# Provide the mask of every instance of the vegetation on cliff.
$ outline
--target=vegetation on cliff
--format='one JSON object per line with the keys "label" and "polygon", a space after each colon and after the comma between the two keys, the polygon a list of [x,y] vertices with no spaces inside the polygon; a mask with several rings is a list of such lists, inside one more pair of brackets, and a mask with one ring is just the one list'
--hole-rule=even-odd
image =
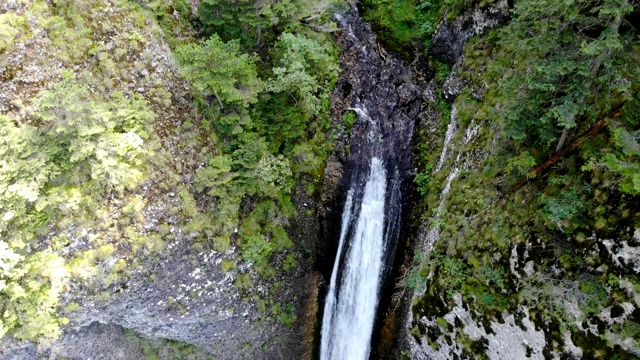
{"label": "vegetation on cliff", "polygon": [[[406,282],[421,294],[414,304],[414,316],[438,319],[431,329],[417,323],[411,334],[437,348],[436,338],[450,326],[442,317],[454,306],[453,294],[462,294],[462,300],[482,324],[528,308],[528,316],[547,334],[546,356],[563,348],[562,334],[569,333],[573,343],[583,348],[584,356],[625,358],[640,351],[638,306],[635,300],[639,287],[636,259],[624,251],[634,251],[640,240],[640,157],[638,109],[640,78],[638,3],[631,1],[565,1],[532,0],[515,2],[509,23],[468,41],[452,76],[465,84],[453,103],[455,120],[459,122],[453,144],[460,144],[461,162],[450,156],[441,169],[433,169],[441,152],[431,144],[418,144],[421,170],[415,183],[425,197],[421,209],[440,237],[433,252],[417,256]],[[439,10],[438,20],[452,21],[444,15],[460,13],[454,3],[432,2]],[[364,2],[375,6],[369,13],[373,21],[388,13],[381,10],[399,3]],[[459,342],[467,353],[482,357],[486,348],[460,338]],[[389,25],[379,20],[398,39],[416,40],[420,33],[406,39],[398,22]],[[458,168],[445,199],[439,197],[454,167]],[[467,2],[466,11],[486,8],[486,3]],[[401,8],[408,14],[420,14],[420,4]],[[442,113],[449,113],[441,101],[432,105]],[[443,133],[449,117],[441,116]],[[431,20],[427,20],[425,27],[431,29]],[[434,138],[424,132],[422,138]]]}
{"label": "vegetation on cliff", "polygon": [[[289,250],[299,239],[291,239],[285,229],[295,209],[290,196],[296,182],[305,186],[308,193],[316,192],[329,146],[327,139],[329,97],[338,74],[337,51],[329,32],[336,29],[327,12],[335,5],[329,1],[280,1],[273,3],[204,0],[197,10],[184,0],[134,1],[11,1],[0,6],[0,155],[0,335],[9,334],[21,339],[44,341],[56,338],[75,310],[91,299],[105,300],[126,289],[126,280],[144,271],[142,264],[152,263],[169,242],[175,241],[181,233],[188,234],[194,248],[222,252],[238,245],[242,257],[224,261],[220,271],[237,273],[236,288],[249,295],[256,273],[266,278],[295,267],[299,254]],[[269,297],[248,299],[259,302],[261,311],[290,326],[296,318],[292,307]],[[181,66],[180,71],[163,53],[164,39],[170,45]],[[240,271],[235,263],[244,261],[253,265]],[[282,258],[274,263],[273,254]]]}
{"label": "vegetation on cliff", "polygon": [[[331,28],[325,11],[333,4],[324,2],[278,2],[272,8],[260,3],[246,2],[243,6],[223,1],[202,1],[198,13],[206,37],[201,42],[183,45],[176,50],[184,75],[198,91],[196,103],[209,121],[220,145],[221,152],[211,156],[208,165],[197,170],[194,183],[198,191],[204,191],[217,201],[212,215],[221,220],[221,228],[214,233],[217,244],[228,244],[233,228],[237,226],[238,240],[243,258],[251,262],[262,276],[268,277],[274,274],[271,255],[289,248],[293,245],[284,228],[294,211],[290,196],[296,180],[305,183],[309,192],[317,188],[329,146],[325,134],[329,124],[328,111],[330,94],[338,76],[337,53],[329,33],[317,32],[314,24]],[[249,211],[241,212],[241,201],[252,198],[253,206]],[[295,257],[290,253],[286,261],[288,269],[295,263]]]}

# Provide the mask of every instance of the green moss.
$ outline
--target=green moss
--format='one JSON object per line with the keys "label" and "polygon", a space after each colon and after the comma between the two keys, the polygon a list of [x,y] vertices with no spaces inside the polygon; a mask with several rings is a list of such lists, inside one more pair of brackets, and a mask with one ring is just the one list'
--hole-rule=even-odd
{"label": "green moss", "polygon": [[127,267],[127,261],[123,259],[118,259],[114,264],[111,270],[114,273],[120,273],[124,271]]}
{"label": "green moss", "polygon": [[78,303],[74,302],[71,303],[70,303],[66,306],[65,307],[65,311],[70,312],[77,310],[80,306]]}
{"label": "green moss", "polygon": [[354,111],[348,110],[343,116],[343,122],[345,126],[345,131],[348,137],[351,135],[351,129],[357,118],[356,114]]}
{"label": "green moss", "polygon": [[236,266],[236,263],[232,261],[227,260],[223,260],[221,264],[221,270],[226,273],[227,272],[229,272],[235,270]]}

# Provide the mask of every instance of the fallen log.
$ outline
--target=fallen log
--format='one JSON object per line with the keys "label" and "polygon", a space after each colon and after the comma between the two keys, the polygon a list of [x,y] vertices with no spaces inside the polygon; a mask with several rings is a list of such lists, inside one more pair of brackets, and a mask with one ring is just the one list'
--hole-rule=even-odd
{"label": "fallen log", "polygon": [[[594,125],[584,134],[574,141],[568,146],[553,154],[553,156],[529,172],[529,174],[535,174],[535,178],[545,173],[556,163],[569,154],[580,148],[583,143],[600,133],[603,129],[607,127],[609,119],[620,117],[624,103],[619,105],[608,115]],[[511,193],[516,191],[529,181],[529,177],[528,177],[521,180],[511,188]]]}

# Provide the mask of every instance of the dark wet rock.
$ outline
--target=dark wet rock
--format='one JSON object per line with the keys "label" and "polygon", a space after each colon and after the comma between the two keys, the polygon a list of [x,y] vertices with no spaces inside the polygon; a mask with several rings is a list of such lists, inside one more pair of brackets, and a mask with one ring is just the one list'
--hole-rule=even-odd
{"label": "dark wet rock", "polygon": [[[380,126],[380,136],[383,140],[380,153],[375,156],[381,156],[386,163],[395,165],[406,176],[410,175],[412,164],[412,139],[414,127],[414,118],[418,114],[422,101],[421,84],[409,66],[401,60],[388,55],[377,44],[369,25],[363,22],[352,9],[337,20],[345,32],[337,39],[344,52],[341,58],[341,67],[346,70],[339,82],[339,86],[344,87],[346,82],[351,90],[347,96],[347,107],[361,109]],[[360,113],[352,129],[352,135],[349,140],[350,150],[348,161],[351,169],[367,163],[373,154],[369,141],[370,127],[375,125]]]}
{"label": "dark wet rock", "polygon": [[445,81],[442,86],[442,92],[444,97],[446,101],[452,102],[462,91],[466,84],[460,76],[459,71],[461,61],[458,61]]}
{"label": "dark wet rock", "polygon": [[[335,197],[334,190],[338,188],[340,180],[343,174],[343,165],[335,156],[331,156],[329,159],[325,168],[323,184],[323,190],[321,194],[321,204],[327,204],[332,197]],[[322,215],[327,215],[326,207],[323,207],[319,210]]]}
{"label": "dark wet rock", "polygon": [[452,64],[456,63],[462,54],[463,47],[467,40],[474,36],[482,33],[485,29],[493,27],[497,25],[506,23],[509,19],[508,7],[506,1],[500,1],[499,3],[485,10],[481,10],[477,8],[472,11],[464,13],[450,22],[445,19],[438,26],[432,38],[431,46],[429,50],[430,54],[440,61]]}
{"label": "dark wet rock", "polygon": [[[324,242],[319,249],[319,267],[325,279],[329,278],[337,245],[340,220],[345,193],[351,185],[365,182],[370,159],[374,156],[381,158],[386,165],[390,182],[396,181],[406,188],[407,180],[412,176],[414,164],[412,140],[415,122],[423,100],[423,85],[410,66],[401,60],[388,55],[377,43],[369,25],[361,20],[354,8],[346,13],[336,17],[342,30],[336,39],[342,50],[340,62],[343,71],[332,96],[332,113],[334,127],[339,128],[344,127],[341,118],[350,109],[357,109],[357,118],[351,130],[351,136],[347,138],[344,132],[338,131],[338,144],[335,157],[329,161],[325,173],[325,184],[322,197],[323,206],[322,217]],[[378,127],[375,132],[380,139],[379,146],[370,146],[373,127]],[[340,161],[342,165],[337,165],[335,161]]]}

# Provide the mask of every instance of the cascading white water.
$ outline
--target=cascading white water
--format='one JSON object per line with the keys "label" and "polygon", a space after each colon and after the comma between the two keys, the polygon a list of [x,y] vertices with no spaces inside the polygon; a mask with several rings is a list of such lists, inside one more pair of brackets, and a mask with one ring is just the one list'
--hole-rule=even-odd
{"label": "cascading white water", "polygon": [[447,127],[442,151],[437,165],[434,171],[435,172],[439,171],[442,167],[446,158],[448,148],[450,144],[456,133],[458,124],[457,115],[457,109],[454,103],[452,107],[450,121]]}
{"label": "cascading white water", "polygon": [[[336,258],[333,265],[328,292],[325,301],[320,343],[320,359],[325,360],[367,360],[373,351],[372,338],[380,303],[386,304],[386,298],[381,301],[380,294],[387,284],[387,277],[392,275],[396,252],[400,247],[403,207],[402,195],[413,168],[412,141],[414,121],[420,109],[420,90],[413,82],[414,76],[407,66],[391,56],[385,56],[369,26],[359,18],[355,4],[351,2],[351,9],[335,17],[344,34],[342,43],[345,56],[341,58],[347,70],[343,78],[350,87],[343,95],[352,107],[347,109],[356,112],[357,118],[349,137],[348,171],[344,172],[341,181],[351,181],[344,208]],[[330,233],[334,233],[333,224],[325,224]]]}
{"label": "cascading white water", "polygon": [[[324,310],[321,338],[321,350],[320,355],[322,360],[367,360],[370,353],[370,344],[378,302],[378,295],[384,260],[383,256],[385,250],[384,237],[386,174],[383,162],[375,156],[371,160],[370,170],[361,201],[355,224],[351,221],[354,189],[349,190],[343,214],[339,246],[332,273],[330,287]],[[354,226],[349,247],[344,258],[345,263],[340,284],[337,287],[338,273],[343,247],[352,226]]]}
{"label": "cascading white water", "polygon": [[[463,152],[463,147],[476,135],[480,128],[480,124],[475,125],[473,120],[465,130],[465,135],[460,145],[460,148],[453,164],[450,172],[445,181],[445,185],[440,195],[440,202],[438,207],[435,212],[433,222],[439,220],[445,206],[445,200],[447,195],[450,191],[452,182],[458,175],[460,171],[460,163]],[[457,112],[455,106],[452,109],[451,120],[446,132],[443,148],[440,159],[435,171],[440,170],[446,157],[447,150],[453,138],[454,138],[458,123],[457,118]],[[439,238],[440,234],[437,227],[432,227],[427,233],[423,248],[428,252],[432,251],[435,243]]]}
{"label": "cascading white water", "polygon": [[[336,304],[336,285],[337,275],[339,271],[339,265],[342,254],[347,231],[351,222],[352,214],[354,192],[352,188],[348,193],[343,212],[341,229],[338,248],[331,275],[329,291],[325,300],[325,310],[323,316],[321,339],[327,339],[331,333],[330,329],[334,319]],[[324,347],[325,343],[323,341],[321,350],[324,354]]]}

